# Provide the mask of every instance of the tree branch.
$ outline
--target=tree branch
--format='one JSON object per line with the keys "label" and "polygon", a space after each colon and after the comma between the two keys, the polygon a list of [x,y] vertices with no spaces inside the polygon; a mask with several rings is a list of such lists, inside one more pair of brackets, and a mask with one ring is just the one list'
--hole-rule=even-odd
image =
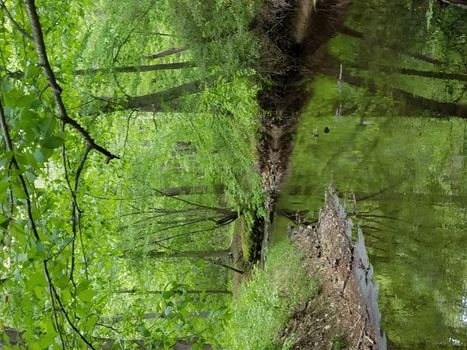
{"label": "tree branch", "polygon": [[[204,293],[213,295],[215,294],[224,295],[228,295],[232,294],[232,292],[228,290],[173,290],[171,291],[177,294],[200,294],[204,292]],[[146,293],[153,294],[162,294],[167,291],[163,290],[147,290],[132,288],[133,289],[128,289],[116,291],[115,293],[118,294],[142,294]]]}
{"label": "tree branch", "polygon": [[33,41],[33,37],[28,33],[27,34],[26,30],[21,27],[15,20],[11,14],[8,10],[4,1],[0,0],[0,5],[5,13],[5,14],[12,23],[13,25],[23,36],[29,40]]}
{"label": "tree branch", "polygon": [[[61,311],[67,320],[70,326],[78,335],[91,349],[95,349],[92,345],[81,333],[70,319],[67,311],[63,305],[53,283],[48,269],[47,260],[42,260],[42,265],[48,286],[51,300],[51,304],[55,326],[58,333],[60,333],[60,331],[54,307],[54,299],[56,300]],[[36,242],[41,242],[36,223],[33,218],[31,197],[24,177],[20,172],[18,178],[22,190],[26,198],[26,205],[28,221]],[[13,153],[11,164],[16,167],[19,172],[20,169],[19,165],[14,155],[13,151],[14,151],[8,127],[4,113],[2,104],[0,98],[0,127],[2,130],[7,150]],[[63,340],[62,336],[59,337]]]}
{"label": "tree branch", "polygon": [[39,63],[42,67],[47,79],[49,85],[52,91],[58,110],[60,119],[65,123],[69,125],[81,134],[84,139],[89,143],[92,148],[106,156],[109,161],[113,159],[118,159],[120,158],[96,143],[87,130],[76,121],[70,117],[69,117],[61,96],[62,90],[58,84],[48,59],[42,30],[35,5],[34,0],[25,0],[25,3],[33,35],[33,38],[39,59]]}
{"label": "tree branch", "polygon": [[189,48],[181,47],[174,47],[163,51],[155,53],[150,54],[146,56],[144,56],[144,58],[151,59],[155,59],[164,57],[168,56],[185,51]]}
{"label": "tree branch", "polygon": [[226,213],[230,213],[231,211],[232,210],[221,208],[208,206],[200,204],[195,203],[188,200],[171,195],[164,192],[155,188],[151,188],[152,190],[169,198],[173,198],[174,199],[185,203],[193,206],[207,209],[212,210],[218,212]]}
{"label": "tree branch", "polygon": [[73,236],[72,245],[71,264],[70,279],[75,287],[74,277],[75,257],[75,242],[77,234],[77,230],[80,222],[80,218],[81,212],[78,205],[76,193],[77,193],[79,185],[79,180],[88,156],[92,148],[88,143],[86,148],[76,172],[75,177],[74,185],[73,189],[70,189],[72,196],[72,206],[71,210],[72,226],[72,230]]}
{"label": "tree branch", "polygon": [[149,65],[131,66],[125,66],[106,68],[99,68],[79,69],[72,72],[76,75],[89,75],[99,73],[111,73],[115,72],[120,73],[129,73],[146,72],[164,70],[172,70],[188,68],[196,67],[196,63],[188,61],[186,62],[180,62],[160,64]]}
{"label": "tree branch", "polygon": [[155,244],[156,244],[179,237],[186,235],[193,234],[203,233],[215,230],[219,228],[228,224],[229,223],[225,223],[223,224],[217,225],[213,227],[205,229],[193,231],[178,233],[180,234],[175,234],[171,236],[164,237],[154,241],[151,242]]}

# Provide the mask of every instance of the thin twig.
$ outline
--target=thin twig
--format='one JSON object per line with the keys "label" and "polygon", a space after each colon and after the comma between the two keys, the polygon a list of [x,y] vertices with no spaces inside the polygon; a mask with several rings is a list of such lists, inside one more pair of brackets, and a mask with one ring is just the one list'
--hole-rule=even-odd
{"label": "thin twig", "polygon": [[[80,163],[77,169],[75,176],[74,186],[71,190],[72,196],[72,206],[71,210],[72,222],[72,232],[73,234],[72,245],[71,264],[70,279],[75,287],[76,289],[76,285],[73,278],[74,274],[75,262],[75,242],[77,234],[78,227],[80,222],[80,216],[81,212],[78,205],[76,194],[78,190],[79,184],[79,180],[85,165],[86,161],[91,150],[91,146],[88,144],[84,152]],[[82,239],[81,242],[82,245]]]}
{"label": "thin twig", "polygon": [[193,206],[194,206],[211,210],[221,212],[231,212],[231,210],[222,208],[206,206],[207,205],[198,204],[185,199],[181,198],[177,196],[173,196],[155,188],[152,188],[152,190],[163,195],[163,196],[177,200]]}

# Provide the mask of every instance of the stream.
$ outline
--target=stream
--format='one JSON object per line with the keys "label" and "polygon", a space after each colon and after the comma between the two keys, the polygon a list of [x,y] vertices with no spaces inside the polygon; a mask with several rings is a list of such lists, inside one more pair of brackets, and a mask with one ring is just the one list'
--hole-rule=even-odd
{"label": "stream", "polygon": [[[465,106],[467,86],[461,75],[456,79],[448,79],[440,74],[436,77],[404,74],[401,68],[421,71],[452,72],[466,71],[466,25],[449,28],[434,28],[430,16],[451,16],[453,23],[459,18],[467,18],[467,10],[450,7],[444,9],[414,5],[410,8],[404,5],[408,1],[393,1],[390,5],[373,6],[355,0],[346,23],[346,29],[327,44],[327,53],[335,64],[321,65],[310,87],[311,98],[301,115],[287,177],[276,206],[276,213],[296,213],[299,221],[314,222],[323,203],[325,189],[331,181],[345,204],[353,223],[362,228],[379,287],[379,302],[384,330],[396,349],[467,349],[467,120],[461,115],[448,117],[436,112],[436,104],[425,101],[435,101]],[[291,221],[279,214],[274,224],[273,243],[283,238]],[[403,99],[405,91],[425,100]],[[435,60],[442,60],[447,63],[441,68]],[[459,43],[456,34],[465,38]]]}

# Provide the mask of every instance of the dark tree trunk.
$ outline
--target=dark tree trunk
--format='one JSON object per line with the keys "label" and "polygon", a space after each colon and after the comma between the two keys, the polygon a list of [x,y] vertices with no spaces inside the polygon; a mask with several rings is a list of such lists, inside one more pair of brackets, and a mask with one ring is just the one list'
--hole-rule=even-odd
{"label": "dark tree trunk", "polygon": [[[231,295],[232,293],[231,291],[227,290],[177,290],[172,292],[179,294],[200,294],[204,293],[207,295]],[[161,290],[152,290],[148,291],[135,289],[130,289],[126,290],[121,290],[116,292],[116,293],[121,294],[136,294],[140,293],[142,294],[146,293],[153,294],[162,294],[167,291]]]}
{"label": "dark tree trunk", "polygon": [[[441,65],[445,63],[440,60],[422,54],[409,52],[397,46],[392,45],[388,47],[390,49],[421,61],[437,65]],[[356,38],[364,40],[365,38],[364,33],[358,31],[345,26],[338,30],[342,34]]]}
{"label": "dark tree trunk", "polygon": [[149,65],[132,66],[128,66],[109,68],[82,69],[80,69],[73,72],[76,75],[89,75],[99,73],[99,72],[106,73],[116,72],[121,73],[126,73],[143,72],[165,70],[171,70],[187,68],[195,67],[197,65],[193,62],[178,62],[174,63],[170,63]]}
{"label": "dark tree trunk", "polygon": [[447,5],[451,5],[462,8],[467,10],[467,0],[438,0],[438,1],[442,7],[446,7]]}
{"label": "dark tree trunk", "polygon": [[[163,313],[145,313],[147,314],[143,314],[142,318],[146,320],[151,319],[161,318],[165,318],[168,316]],[[120,322],[125,319],[125,316],[121,315],[117,315],[103,321],[106,322],[111,323]],[[207,311],[199,311],[190,315],[193,317],[207,318],[210,313]]]}
{"label": "dark tree trunk", "polygon": [[[434,112],[442,118],[452,117],[453,116],[463,118],[467,118],[467,105],[448,102],[442,102],[416,95],[400,89],[392,88],[393,98],[405,101],[407,107],[409,107],[407,111],[402,111],[405,115],[410,116],[413,108],[419,109],[423,109]],[[361,78],[353,76],[347,76],[344,81],[353,85],[361,87],[365,87],[365,81]],[[373,82],[369,82],[368,86],[369,92],[376,92],[376,87]]]}
{"label": "dark tree trunk", "polygon": [[[13,328],[7,327],[5,327],[2,333],[6,335],[9,339],[9,344],[13,345],[18,344],[23,344],[24,340],[22,338],[22,333],[24,332],[19,332],[19,331]],[[2,339],[0,337],[0,345]],[[1,350],[1,345],[0,348]]]}
{"label": "dark tree trunk", "polygon": [[423,77],[438,79],[451,80],[455,80],[467,82],[467,75],[454,73],[437,72],[431,71],[423,71],[419,70],[402,68],[397,70],[401,74]]}
{"label": "dark tree trunk", "polygon": [[[182,342],[180,341],[176,343],[173,348],[175,350],[189,350],[193,349],[193,345],[196,343],[190,342]],[[207,350],[211,350],[212,348],[212,346],[208,344],[204,344],[206,345],[203,345],[203,349]]]}
{"label": "dark tree trunk", "polygon": [[164,193],[156,193],[152,195],[156,197],[161,196],[170,196],[193,195],[198,194],[196,195],[206,194],[210,193],[223,194],[225,190],[225,186],[222,184],[215,184],[213,187],[209,186],[183,186],[166,188],[161,190]]}
{"label": "dark tree trunk", "polygon": [[181,47],[174,47],[166,50],[155,53],[150,54],[144,57],[148,59],[156,59],[169,56],[174,54],[182,52],[187,50],[187,48]]}
{"label": "dark tree trunk", "polygon": [[136,109],[151,107],[156,112],[158,108],[163,107],[164,103],[169,103],[174,100],[183,96],[198,92],[203,89],[203,82],[199,80],[184,84],[158,92],[140,96],[130,97],[126,99],[110,97],[100,97],[99,100],[98,106],[95,111],[91,111],[90,114],[101,113],[106,113],[119,110]]}
{"label": "dark tree trunk", "polygon": [[196,251],[161,251],[153,250],[148,252],[149,257],[158,259],[161,258],[190,258],[194,259],[217,258],[221,258],[228,257],[231,253],[231,249],[226,249],[222,250],[218,250]]}
{"label": "dark tree trunk", "polygon": [[453,116],[463,118],[467,118],[467,104],[459,104],[447,102],[442,102],[420,96],[412,94],[408,92],[394,88],[395,96],[399,96],[403,97],[408,105],[432,111],[438,114],[442,117],[448,117]]}
{"label": "dark tree trunk", "polygon": [[[440,118],[453,117],[467,118],[467,105],[448,102],[442,102],[416,95],[403,90],[391,87],[394,98],[404,100],[409,110],[406,112],[401,112],[410,117],[411,113],[409,113],[413,108],[431,111],[437,114]],[[359,87],[365,88],[372,93],[376,93],[377,89],[374,81],[367,82],[362,78],[350,75],[346,75],[343,80],[346,83]],[[334,76],[336,70],[327,68],[323,68],[322,72],[327,75]]]}

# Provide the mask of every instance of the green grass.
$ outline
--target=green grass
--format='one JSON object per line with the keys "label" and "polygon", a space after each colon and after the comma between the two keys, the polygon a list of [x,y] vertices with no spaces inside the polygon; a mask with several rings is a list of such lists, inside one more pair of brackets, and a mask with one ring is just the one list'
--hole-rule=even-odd
{"label": "green grass", "polygon": [[272,247],[264,270],[255,270],[251,279],[241,287],[239,295],[233,302],[230,325],[227,330],[227,347],[231,349],[251,350],[280,349],[284,348],[278,339],[277,335],[286,324],[296,305],[307,300],[317,292],[317,282],[309,277],[306,270],[303,266],[303,256],[289,240],[283,240]]}

